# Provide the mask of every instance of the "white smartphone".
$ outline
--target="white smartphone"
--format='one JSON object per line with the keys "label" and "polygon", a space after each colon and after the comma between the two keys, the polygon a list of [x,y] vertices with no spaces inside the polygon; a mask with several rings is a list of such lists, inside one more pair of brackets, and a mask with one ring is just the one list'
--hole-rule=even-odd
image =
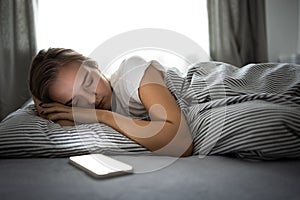
{"label": "white smartphone", "polygon": [[102,178],[120,175],[128,174],[133,172],[133,167],[127,164],[102,154],[88,154],[90,155],[72,156],[69,158],[69,162],[74,165],[91,175],[97,178]]}

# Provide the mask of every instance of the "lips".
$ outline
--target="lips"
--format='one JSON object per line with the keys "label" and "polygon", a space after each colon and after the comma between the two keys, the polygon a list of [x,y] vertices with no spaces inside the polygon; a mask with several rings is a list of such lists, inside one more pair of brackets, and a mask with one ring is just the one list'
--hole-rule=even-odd
{"label": "lips", "polygon": [[96,106],[96,108],[101,108],[101,103],[102,105],[103,97],[98,103]]}

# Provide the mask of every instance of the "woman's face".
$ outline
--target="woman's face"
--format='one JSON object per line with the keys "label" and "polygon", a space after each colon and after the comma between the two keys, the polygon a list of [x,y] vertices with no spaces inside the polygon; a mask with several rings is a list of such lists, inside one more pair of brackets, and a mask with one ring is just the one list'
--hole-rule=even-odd
{"label": "woman's face", "polygon": [[57,76],[55,80],[49,89],[49,95],[52,100],[69,106],[84,107],[90,108],[105,109],[107,110],[111,108],[112,89],[109,82],[102,74],[98,69],[93,68],[82,65],[77,62],[72,62],[59,69]]}

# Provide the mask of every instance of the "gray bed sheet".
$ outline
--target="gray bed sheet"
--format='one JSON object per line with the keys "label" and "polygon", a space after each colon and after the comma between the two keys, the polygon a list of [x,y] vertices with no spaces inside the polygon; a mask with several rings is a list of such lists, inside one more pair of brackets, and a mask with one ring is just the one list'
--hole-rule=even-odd
{"label": "gray bed sheet", "polygon": [[196,156],[181,158],[174,161],[171,157],[155,156],[139,156],[126,155],[121,156],[112,156],[133,165],[137,173],[112,178],[100,179],[96,179],[68,163],[68,159],[64,158],[4,159],[0,160],[0,200],[13,199],[36,199],[40,200],[51,199],[93,200],[106,199],[142,200],[153,199],[181,199],[219,199],[236,199],[240,200],[247,199],[268,199],[277,200],[300,199],[300,161],[295,160],[263,162],[261,161],[257,162],[241,160],[234,158],[218,156],[208,156],[204,158],[200,158]]}

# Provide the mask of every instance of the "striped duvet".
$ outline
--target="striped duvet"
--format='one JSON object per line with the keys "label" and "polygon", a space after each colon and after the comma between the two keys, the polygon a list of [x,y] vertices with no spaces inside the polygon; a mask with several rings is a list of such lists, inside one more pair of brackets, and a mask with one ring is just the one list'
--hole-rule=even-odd
{"label": "striped duvet", "polygon": [[[202,156],[211,155],[230,155],[248,159],[270,160],[282,158],[300,158],[300,66],[293,64],[252,64],[239,68],[223,63],[210,62],[206,63],[198,63],[190,67],[186,75],[182,75],[175,70],[169,69],[166,74],[165,79],[166,84],[178,103],[186,117],[194,140],[194,154]],[[29,105],[12,113],[0,123],[0,157],[64,157],[81,154],[90,153],[119,154],[152,154],[148,150],[107,126],[99,123],[91,124],[82,124],[75,127],[62,127],[56,124],[36,116],[36,111],[34,105]]]}
{"label": "striped duvet", "polygon": [[177,101],[187,118],[194,140],[194,153],[201,156],[219,154],[225,154],[250,159],[260,159],[269,160],[281,158],[300,158],[300,66],[293,64],[252,64],[239,68],[223,63],[211,62],[209,63],[199,63],[190,68],[186,76],[182,77],[173,71],[169,71],[166,80],[169,89],[175,97]]}

